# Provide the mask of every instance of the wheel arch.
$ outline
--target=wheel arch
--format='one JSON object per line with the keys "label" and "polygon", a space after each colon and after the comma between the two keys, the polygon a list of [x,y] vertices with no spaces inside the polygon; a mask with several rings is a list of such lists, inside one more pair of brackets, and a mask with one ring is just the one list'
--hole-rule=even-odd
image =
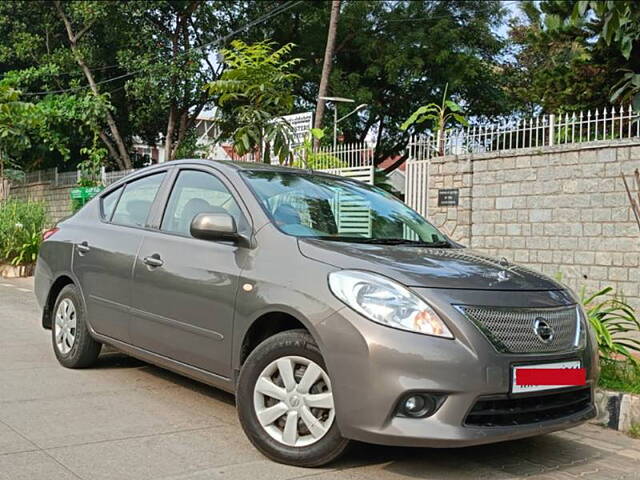
{"label": "wheel arch", "polygon": [[285,331],[301,329],[307,331],[312,337],[322,352],[322,347],[317,335],[307,319],[298,313],[290,311],[290,309],[284,307],[282,308],[274,308],[266,312],[261,312],[248,326],[244,331],[242,335],[242,340],[239,344],[235,370],[237,379],[237,374],[249,355],[261,342],[274,335]]}
{"label": "wheel arch", "polygon": [[65,273],[63,273],[57,277],[55,281],[51,284],[44,306],[42,316],[42,325],[44,329],[52,329],[52,316],[56,301],[61,290],[66,286],[71,284],[77,286],[77,284],[71,276]]}

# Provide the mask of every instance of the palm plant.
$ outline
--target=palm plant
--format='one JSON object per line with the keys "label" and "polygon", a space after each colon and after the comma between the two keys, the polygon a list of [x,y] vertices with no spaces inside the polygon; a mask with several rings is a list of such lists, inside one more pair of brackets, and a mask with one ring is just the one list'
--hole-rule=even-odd
{"label": "palm plant", "polygon": [[634,309],[622,298],[615,295],[608,295],[613,291],[612,287],[607,287],[588,297],[582,291],[582,301],[588,320],[594,331],[598,343],[600,358],[610,360],[616,360],[622,357],[638,367],[640,363],[632,352],[640,352],[640,341],[632,336],[640,335],[640,322],[636,317]]}
{"label": "palm plant", "polygon": [[445,130],[447,126],[453,122],[458,123],[464,126],[469,125],[466,119],[462,114],[462,107],[454,101],[447,98],[448,82],[444,89],[441,104],[432,103],[420,107],[400,126],[401,130],[407,130],[410,126],[428,121],[433,122],[433,131],[436,132],[438,140],[438,155],[442,157],[445,153]]}

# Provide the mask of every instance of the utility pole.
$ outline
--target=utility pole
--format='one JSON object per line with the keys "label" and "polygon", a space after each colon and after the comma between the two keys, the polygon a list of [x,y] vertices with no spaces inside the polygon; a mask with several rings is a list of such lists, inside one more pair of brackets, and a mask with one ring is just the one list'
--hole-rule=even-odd
{"label": "utility pole", "polygon": [[[329,80],[332,67],[337,30],[338,21],[340,13],[340,6],[341,0],[332,0],[331,11],[327,40],[320,83],[314,123],[314,128],[320,128],[321,130],[325,111],[325,101],[321,98],[327,96]],[[319,144],[319,140],[314,138],[314,147],[317,148]]]}

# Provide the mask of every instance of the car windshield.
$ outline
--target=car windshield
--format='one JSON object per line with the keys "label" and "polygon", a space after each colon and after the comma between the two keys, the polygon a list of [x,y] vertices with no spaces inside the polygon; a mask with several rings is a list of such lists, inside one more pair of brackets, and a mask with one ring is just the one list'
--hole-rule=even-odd
{"label": "car windshield", "polygon": [[284,233],[299,237],[319,238],[324,240],[390,244],[425,245],[444,248],[453,246],[451,242],[431,224],[392,195],[381,189],[354,181],[330,176],[256,169],[241,171],[243,176],[276,226]]}

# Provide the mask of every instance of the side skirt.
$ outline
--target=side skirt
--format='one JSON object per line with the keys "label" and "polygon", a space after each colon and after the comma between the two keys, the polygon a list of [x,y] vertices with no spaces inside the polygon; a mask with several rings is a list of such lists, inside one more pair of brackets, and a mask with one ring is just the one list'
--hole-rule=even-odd
{"label": "side skirt", "polygon": [[229,393],[235,394],[235,386],[233,382],[230,378],[224,377],[155,353],[97,333],[91,327],[91,335],[99,342],[110,345],[126,354],[146,362],[185,376],[225,391]]}

